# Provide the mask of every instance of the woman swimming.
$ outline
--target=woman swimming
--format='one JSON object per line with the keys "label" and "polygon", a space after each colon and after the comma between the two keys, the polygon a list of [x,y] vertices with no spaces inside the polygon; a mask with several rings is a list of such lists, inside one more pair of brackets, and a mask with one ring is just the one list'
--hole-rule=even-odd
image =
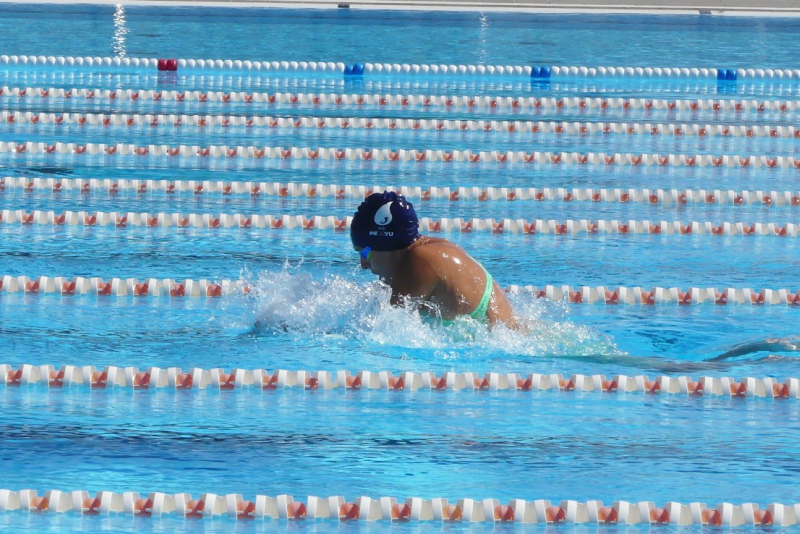
{"label": "woman swimming", "polygon": [[504,293],[487,270],[460,247],[444,239],[422,236],[419,232],[419,222],[413,205],[395,191],[371,194],[359,207],[351,223],[351,239],[354,249],[360,254],[361,268],[370,270],[392,287],[391,304],[403,305],[409,301],[421,302],[426,310],[441,316],[446,323],[460,316],[468,316],[493,326],[502,323],[513,328],[517,327],[512,308]]}

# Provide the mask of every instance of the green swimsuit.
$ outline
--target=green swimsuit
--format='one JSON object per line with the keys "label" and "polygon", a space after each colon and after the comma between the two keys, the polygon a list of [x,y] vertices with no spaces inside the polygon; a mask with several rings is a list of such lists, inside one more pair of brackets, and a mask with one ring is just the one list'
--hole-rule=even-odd
{"label": "green swimsuit", "polygon": [[487,314],[491,299],[493,288],[493,279],[486,269],[481,265],[486,275],[487,281],[483,296],[474,311],[469,314],[470,317],[477,320],[482,321],[486,319]]}
{"label": "green swimsuit", "polygon": [[[487,280],[485,289],[482,297],[476,308],[467,316],[481,322],[485,321],[493,292],[493,278],[481,264],[481,267],[484,271]],[[454,324],[455,320],[443,320],[443,326],[450,326]]]}

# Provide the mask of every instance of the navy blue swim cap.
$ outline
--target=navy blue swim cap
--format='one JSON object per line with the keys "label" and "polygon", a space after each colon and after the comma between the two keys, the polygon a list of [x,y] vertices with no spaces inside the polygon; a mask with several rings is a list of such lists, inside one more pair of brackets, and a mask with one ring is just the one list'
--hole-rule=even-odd
{"label": "navy blue swim cap", "polygon": [[405,197],[394,192],[375,193],[366,198],[359,207],[353,218],[350,229],[351,240],[355,248],[363,248],[368,246],[374,251],[390,251],[397,250],[407,247],[416,241],[420,236],[418,219],[412,204],[406,201]]}

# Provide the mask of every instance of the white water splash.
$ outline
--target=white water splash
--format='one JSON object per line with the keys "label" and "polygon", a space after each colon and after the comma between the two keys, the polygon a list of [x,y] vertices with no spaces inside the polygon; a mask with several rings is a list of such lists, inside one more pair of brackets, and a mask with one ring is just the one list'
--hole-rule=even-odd
{"label": "white water splash", "polygon": [[512,304],[520,321],[529,326],[529,333],[523,333],[500,326],[491,331],[482,323],[468,318],[461,318],[453,325],[447,326],[420,313],[417,309],[392,307],[389,303],[391,289],[377,280],[363,283],[336,275],[315,276],[301,266],[293,267],[287,265],[279,272],[262,272],[252,284],[253,312],[256,325],[256,335],[279,334],[303,338],[336,339],[357,345],[361,349],[406,353],[431,352],[438,359],[480,360],[497,356],[609,356],[620,354],[610,337],[585,326],[575,324],[567,319],[568,309],[566,305],[534,298],[530,295],[511,295]]}

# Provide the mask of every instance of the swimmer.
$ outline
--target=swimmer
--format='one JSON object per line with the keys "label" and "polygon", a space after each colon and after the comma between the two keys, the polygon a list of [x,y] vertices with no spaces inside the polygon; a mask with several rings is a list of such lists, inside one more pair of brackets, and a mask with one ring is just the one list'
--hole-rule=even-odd
{"label": "swimmer", "polygon": [[461,316],[467,316],[486,323],[491,327],[501,323],[512,328],[518,328],[512,308],[503,291],[484,267],[470,256],[460,247],[444,239],[423,236],[419,233],[417,216],[413,207],[404,197],[393,192],[371,194],[359,207],[351,223],[351,240],[354,248],[360,255],[362,269],[369,269],[392,288],[391,305],[402,306],[409,302],[420,302],[423,310],[448,323]]}

